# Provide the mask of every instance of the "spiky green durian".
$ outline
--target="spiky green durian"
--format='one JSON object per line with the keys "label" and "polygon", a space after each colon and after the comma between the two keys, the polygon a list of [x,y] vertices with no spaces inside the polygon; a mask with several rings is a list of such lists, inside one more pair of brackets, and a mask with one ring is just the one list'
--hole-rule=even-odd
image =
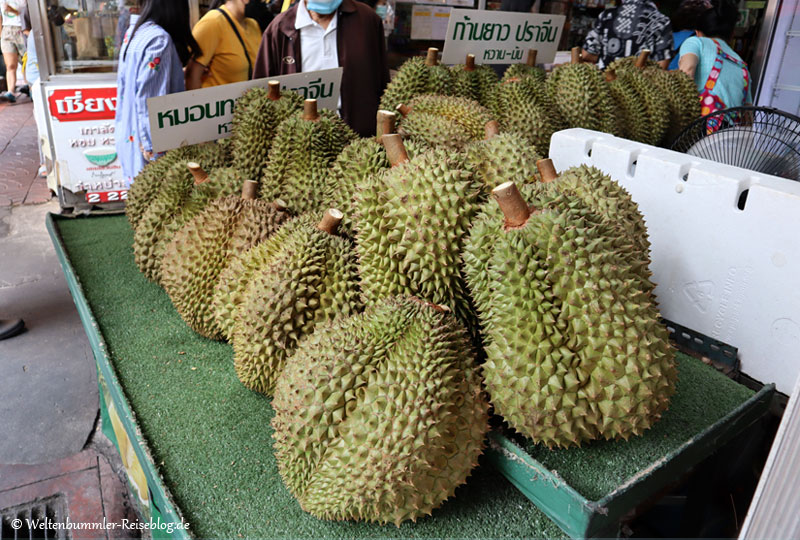
{"label": "spiky green durian", "polygon": [[615,230],[599,222],[581,200],[537,186],[522,189],[530,194],[534,203],[527,217],[510,211],[504,216],[492,202],[487,204],[476,222],[464,251],[465,272],[483,324],[487,358],[482,370],[494,409],[518,432],[548,446],[568,446],[599,438],[626,438],[640,434],[654,423],[668,406],[677,376],[667,332],[649,293],[641,289],[639,277],[626,265],[625,246],[620,243]]}
{"label": "spiky green durian", "polygon": [[416,143],[429,147],[436,147],[453,151],[463,150],[469,143],[480,139],[471,137],[458,123],[445,117],[429,113],[417,112],[408,115],[399,131],[403,136]]}
{"label": "spiky green durian", "polygon": [[214,200],[201,212],[176,233],[166,248],[162,261],[161,278],[163,286],[181,316],[193,330],[202,335],[214,339],[220,338],[220,330],[215,321],[212,303],[213,293],[219,276],[235,254],[242,253],[266,239],[275,232],[288,215],[273,203],[236,196],[232,196]]}
{"label": "spiky green durian", "polygon": [[530,144],[535,146],[539,154],[548,156],[551,135],[556,131],[565,128],[566,124],[548,94],[544,83],[534,78],[509,79],[497,85],[490,101],[492,112],[500,124],[503,131],[516,133],[526,138]]}
{"label": "spiky green durian", "polygon": [[429,49],[428,58],[416,57],[410,59],[403,63],[388,85],[381,99],[380,108],[386,110],[394,111],[398,105],[406,103],[418,95],[427,94],[452,95],[453,91],[453,75],[449,68],[438,64],[437,53]]}
{"label": "spiky green durian", "polygon": [[276,461],[283,480],[304,510],[322,519],[339,520],[347,519],[398,524],[427,515],[453,495],[456,488],[465,482],[482,451],[488,427],[487,407],[475,362],[465,330],[453,316],[441,309],[411,298],[389,299],[369,307],[365,313],[324,325],[303,341],[288,362],[275,391],[273,420]]}
{"label": "spiky green durian", "polygon": [[139,220],[149,205],[151,201],[161,189],[161,185],[169,168],[176,163],[184,163],[188,161],[194,161],[200,163],[206,170],[227,165],[229,158],[226,147],[213,143],[205,143],[168,150],[165,154],[154,161],[147,164],[141,172],[137,175],[128,192],[126,203],[126,215],[134,230]]}
{"label": "spiky green durian", "polygon": [[469,54],[465,64],[452,66],[451,68],[453,75],[453,95],[459,97],[467,98],[475,101],[487,107],[489,98],[494,88],[498,81],[498,77],[494,70],[488,65],[476,65],[474,55]]}
{"label": "spiky green durian", "polygon": [[[280,247],[265,265],[255,270],[244,291],[241,304],[236,313],[232,336],[235,370],[240,381],[251,390],[271,395],[287,361],[303,337],[311,334],[321,324],[360,312],[357,266],[352,241],[335,235],[331,227],[325,228],[324,222],[318,226],[318,216],[310,215],[293,220],[282,227],[291,229]],[[342,214],[337,211],[329,211],[329,216],[335,216],[337,226]]]}
{"label": "spiky green durian", "polygon": [[133,248],[135,262],[147,279],[158,282],[160,278],[160,265],[163,254],[164,245],[161,241],[164,229],[180,210],[188,199],[193,185],[193,178],[185,163],[178,162],[171,166],[165,176],[160,189],[151,200],[149,205],[141,217],[135,230]]}
{"label": "spiky green durian", "polygon": [[616,125],[612,100],[599,69],[595,65],[584,63],[571,63],[557,66],[548,78],[546,84],[547,91],[553,103],[563,118],[568,127],[578,127],[610,133],[614,131]]}
{"label": "spiky green durian", "polygon": [[272,141],[281,122],[302,109],[302,98],[296,93],[288,90],[281,92],[279,83],[272,81],[269,92],[260,87],[251,89],[237,102],[234,114],[234,135],[232,139],[232,153],[234,162],[246,179],[260,179],[263,173]]}
{"label": "spiky green durian", "polygon": [[[481,195],[482,185],[469,168],[463,155],[451,153],[443,149],[435,149],[423,153],[382,173],[375,175],[355,194],[357,243],[362,288],[366,304],[390,296],[409,294],[451,308],[471,330],[475,330],[475,321],[460,271],[460,249]],[[384,144],[398,140],[398,136],[385,136]]]}
{"label": "spiky green durian", "polygon": [[358,137],[334,112],[323,110],[317,113],[315,100],[307,100],[307,109],[288,118],[279,126],[265,171],[261,187],[261,198],[267,200],[282,199],[294,213],[300,213],[319,210],[323,202],[323,190],[329,166],[349,143]]}
{"label": "spiky green durian", "polygon": [[[354,237],[353,219],[354,207],[353,198],[356,191],[362,188],[369,177],[389,168],[390,164],[383,146],[373,138],[361,138],[352,142],[341,152],[332,165],[327,176],[323,190],[323,205],[332,208],[336,208],[342,211],[343,217],[339,230],[347,236]],[[409,140],[405,144],[408,155],[412,158],[428,148],[421,143]]]}
{"label": "spiky green durian", "polygon": [[493,120],[491,112],[474,100],[465,98],[433,95],[421,95],[404,104],[409,107],[402,110],[406,112],[400,121],[401,130],[408,131],[408,124],[416,114],[429,114],[444,118],[454,123],[461,128],[469,140],[479,140],[484,138],[486,122]]}
{"label": "spiky green durian", "polygon": [[531,66],[524,63],[510,65],[506,70],[503,75],[501,82],[505,82],[513,79],[530,77],[540,82],[544,83],[546,79],[546,72],[541,68],[535,66]]}
{"label": "spiky green durian", "polygon": [[645,120],[646,116],[643,110],[639,105],[637,95],[629,85],[623,84],[623,81],[608,72],[606,74],[607,86],[613,102],[616,108],[615,115],[615,127],[612,133],[616,136],[635,140],[636,133],[640,131]]}
{"label": "spiky green durian", "polygon": [[522,136],[512,133],[504,133],[493,136],[489,139],[473,143],[465,149],[467,167],[475,172],[475,177],[483,184],[481,200],[485,200],[492,189],[505,182],[512,181],[520,183],[534,183],[539,181],[538,174],[535,164],[541,157],[531,145]]}
{"label": "spiky green durian", "polygon": [[[669,124],[667,101],[656,86],[644,75],[642,71],[635,68],[629,69],[622,69],[617,72],[606,70],[607,76],[617,77],[609,85],[624,87],[628,92],[615,92],[623,99],[617,102],[628,121],[628,133],[632,139],[647,144],[655,145],[661,140],[665,133]],[[629,102],[632,97],[634,102]]]}

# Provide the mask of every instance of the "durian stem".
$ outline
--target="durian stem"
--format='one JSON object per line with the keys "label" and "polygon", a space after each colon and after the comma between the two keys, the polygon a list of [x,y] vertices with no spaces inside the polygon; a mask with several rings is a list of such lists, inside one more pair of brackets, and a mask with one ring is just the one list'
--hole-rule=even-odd
{"label": "durian stem", "polygon": [[576,64],[580,63],[581,48],[579,47],[573,47],[571,50],[571,62],[572,64]]}
{"label": "durian stem", "polygon": [[475,55],[473,54],[467,54],[465,64],[465,66],[464,70],[470,72],[474,71],[475,69]]}
{"label": "durian stem", "polygon": [[280,99],[281,96],[280,91],[280,81],[274,80],[269,80],[268,83],[268,99],[272,101],[276,101]]}
{"label": "durian stem", "polygon": [[554,181],[558,178],[558,174],[553,164],[552,159],[547,158],[536,161],[537,170],[538,169],[543,183],[546,183]]}
{"label": "durian stem", "polygon": [[635,64],[637,68],[642,69],[646,66],[647,61],[651,51],[647,49],[643,49],[640,53],[636,60]]}
{"label": "durian stem", "polygon": [[434,66],[438,65],[438,52],[439,52],[437,48],[432,47],[428,49],[425,64],[427,66]]}
{"label": "durian stem", "polygon": [[383,110],[379,110],[377,114],[376,139],[380,142],[383,135],[395,133],[396,122],[397,114],[391,111]]}
{"label": "durian stem", "polygon": [[272,205],[276,210],[284,212],[288,210],[288,205],[281,199],[277,199],[271,203]]}
{"label": "durian stem", "polygon": [[424,306],[429,307],[440,313],[450,313],[453,311],[447,306],[433,303],[415,296],[412,296],[408,298],[414,302],[421,304]]}
{"label": "durian stem", "polygon": [[386,151],[387,157],[393,168],[394,167],[403,163],[409,161],[408,155],[402,140],[402,137],[398,134],[387,134],[382,137],[382,143]]}
{"label": "durian stem", "polygon": [[499,123],[495,120],[489,120],[485,125],[485,140],[489,140],[500,133],[500,128]]}
{"label": "durian stem", "polygon": [[401,103],[401,104],[397,105],[396,110],[404,117],[408,115],[411,111],[411,107]]}
{"label": "durian stem", "polygon": [[257,194],[259,185],[258,182],[251,180],[245,180],[242,189],[242,193],[241,198],[247,200],[253,200],[257,198]]}
{"label": "durian stem", "polygon": [[304,108],[302,116],[303,120],[312,121],[318,120],[319,116],[316,99],[306,99],[304,102]]}
{"label": "durian stem", "polygon": [[604,74],[605,79],[607,82],[611,82],[617,79],[617,75],[615,71],[611,70],[606,70]]}
{"label": "durian stem", "polygon": [[208,174],[204,171],[199,163],[193,162],[188,162],[187,167],[193,176],[194,178],[194,184],[198,185],[208,180]]}
{"label": "durian stem", "polygon": [[505,217],[505,222],[507,227],[519,227],[524,225],[530,216],[530,211],[527,204],[514,183],[509,181],[502,184],[492,190],[492,195],[497,201]]}
{"label": "durian stem", "polygon": [[537,53],[538,51],[535,49],[529,49],[528,51],[527,60],[526,62],[528,66],[533,67],[536,65]]}
{"label": "durian stem", "polygon": [[332,208],[327,210],[317,227],[321,230],[331,235],[335,235],[344,215],[337,209]]}

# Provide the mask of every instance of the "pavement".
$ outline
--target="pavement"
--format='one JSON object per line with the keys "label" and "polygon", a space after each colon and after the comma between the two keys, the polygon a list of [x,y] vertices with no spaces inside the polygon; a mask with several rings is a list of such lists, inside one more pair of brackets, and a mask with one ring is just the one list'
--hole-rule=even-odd
{"label": "pavement", "polygon": [[[16,104],[0,103],[0,318],[23,317],[27,330],[18,336],[0,341],[0,517],[25,503],[58,494],[64,495],[71,522],[116,522],[124,518],[136,520],[129,498],[124,469],[116,451],[100,430],[97,377],[93,355],[45,226],[46,213],[60,211],[58,203],[47,187],[45,178],[38,176],[39,158],[32,103],[22,96]],[[137,537],[139,532],[116,530],[72,531],[72,538],[104,538]],[[4,521],[1,537],[6,536],[8,524]]]}

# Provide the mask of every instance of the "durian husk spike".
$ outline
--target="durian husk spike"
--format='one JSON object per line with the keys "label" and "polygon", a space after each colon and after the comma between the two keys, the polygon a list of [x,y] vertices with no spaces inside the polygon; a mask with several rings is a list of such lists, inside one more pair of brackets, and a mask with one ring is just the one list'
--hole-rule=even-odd
{"label": "durian husk spike", "polygon": [[208,175],[198,162],[188,162],[187,167],[191,173],[194,178],[194,184],[198,185],[208,180]]}
{"label": "durian husk spike", "polygon": [[604,74],[604,77],[607,82],[611,82],[617,79],[617,76],[615,71],[613,70],[607,69]]}
{"label": "durian husk spike", "polygon": [[411,111],[411,107],[401,103],[396,106],[396,111],[400,113],[403,117],[407,116]]}
{"label": "durian husk spike", "polygon": [[242,187],[242,191],[241,198],[245,200],[254,200],[257,198],[258,190],[259,185],[257,181],[251,180],[245,180]]}
{"label": "durian husk spike", "polygon": [[465,64],[465,66],[464,70],[470,72],[474,71],[475,69],[475,55],[473,54],[467,54]]}
{"label": "durian husk spike", "polygon": [[319,115],[317,107],[317,99],[306,99],[304,102],[304,108],[302,116],[303,120],[312,121],[316,121],[319,119]]}
{"label": "durian husk spike", "polygon": [[425,64],[427,66],[434,66],[438,65],[438,48],[430,47],[427,52]]}
{"label": "durian husk spike", "polygon": [[526,64],[531,67],[535,67],[536,64],[537,54],[538,51],[535,49],[529,49],[526,61]]}
{"label": "durian husk spike", "polygon": [[489,120],[485,125],[485,140],[489,140],[496,136],[500,133],[500,127],[499,123],[495,120]]}
{"label": "durian husk spike", "polygon": [[650,49],[643,49],[640,53],[636,60],[635,64],[637,68],[642,69],[646,66],[647,61],[650,54]]}
{"label": "durian husk spike", "polygon": [[548,158],[544,158],[546,159],[541,159],[536,162],[536,165],[541,177],[542,183],[548,183],[554,181],[558,178],[558,174],[553,164],[552,159]]}
{"label": "durian husk spike", "polygon": [[572,64],[576,64],[580,63],[581,48],[579,47],[573,47],[571,50],[571,62]]}
{"label": "durian husk spike", "polygon": [[343,213],[337,209],[333,208],[329,208],[325,213],[321,221],[317,226],[320,230],[332,235],[335,235],[340,224],[343,218]]}
{"label": "durian husk spike", "polygon": [[385,148],[387,157],[393,168],[394,167],[406,162],[409,161],[409,158],[401,137],[399,134],[388,134],[383,136],[381,142]]}
{"label": "durian husk spike", "polygon": [[520,193],[517,187],[513,182],[509,181],[502,184],[492,190],[492,195],[497,201],[505,217],[505,224],[507,228],[514,228],[523,226],[527,221],[530,216],[530,209]]}
{"label": "durian husk spike", "polygon": [[377,114],[376,139],[380,144],[383,135],[395,133],[397,113],[386,110],[379,110]]}
{"label": "durian husk spike", "polygon": [[269,80],[268,83],[268,99],[272,101],[276,101],[280,99],[281,96],[280,91],[280,81],[274,80]]}

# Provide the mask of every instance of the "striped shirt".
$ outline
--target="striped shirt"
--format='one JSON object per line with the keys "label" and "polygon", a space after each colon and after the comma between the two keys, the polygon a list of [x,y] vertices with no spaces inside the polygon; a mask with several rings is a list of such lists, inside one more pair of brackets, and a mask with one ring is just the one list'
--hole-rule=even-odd
{"label": "striped shirt", "polygon": [[132,15],[129,27],[123,41],[117,77],[117,100],[115,124],[116,146],[126,180],[130,183],[146,163],[141,150],[152,151],[152,146],[147,105],[147,98],[185,91],[185,86],[182,65],[170,36],[163,28],[151,22],[143,23],[134,35],[132,39],[128,39],[139,17]]}

